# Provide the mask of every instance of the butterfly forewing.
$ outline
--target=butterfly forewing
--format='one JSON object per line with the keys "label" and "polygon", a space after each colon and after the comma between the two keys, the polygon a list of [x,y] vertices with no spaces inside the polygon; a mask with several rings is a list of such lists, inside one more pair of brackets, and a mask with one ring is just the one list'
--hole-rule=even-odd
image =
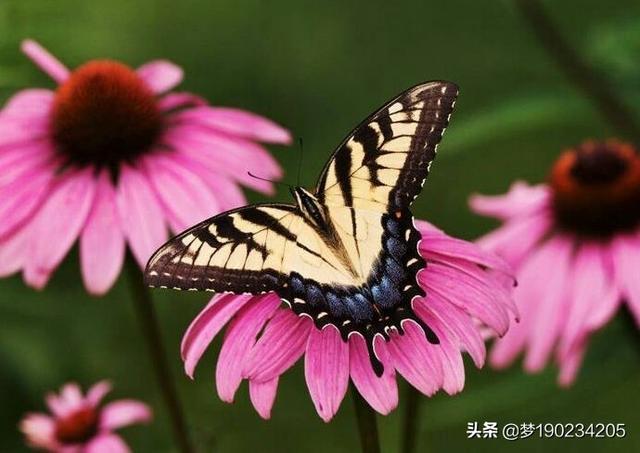
{"label": "butterfly forewing", "polygon": [[458,92],[457,86],[449,82],[429,82],[411,88],[390,101],[359,125],[339,146],[323,170],[316,188],[317,197],[328,205],[341,205],[382,212],[391,212],[408,208],[420,191],[436,153],[436,148],[448,123]]}

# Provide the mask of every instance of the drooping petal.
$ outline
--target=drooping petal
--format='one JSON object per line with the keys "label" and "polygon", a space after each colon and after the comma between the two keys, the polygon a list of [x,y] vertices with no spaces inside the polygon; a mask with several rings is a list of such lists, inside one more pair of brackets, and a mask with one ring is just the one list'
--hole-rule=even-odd
{"label": "drooping petal", "polygon": [[11,97],[0,111],[0,118],[13,117],[29,119],[36,117],[45,117],[49,114],[49,110],[54,97],[54,92],[46,89],[26,89],[18,92]]}
{"label": "drooping petal", "polygon": [[0,149],[5,150],[15,146],[31,145],[37,143],[47,143],[47,136],[49,124],[48,116],[32,116],[28,118],[19,117],[4,115],[0,114]]}
{"label": "drooping petal", "polygon": [[163,142],[194,162],[204,166],[214,172],[219,172],[223,169],[225,173],[252,189],[269,194],[273,192],[273,185],[269,182],[250,177],[248,171],[262,178],[278,180],[282,177],[282,170],[278,163],[265,148],[253,142],[244,139],[226,136],[216,132],[203,131],[190,125],[171,128],[163,138]]}
{"label": "drooping petal", "polygon": [[171,229],[175,232],[179,232],[212,216],[220,211],[218,202],[205,182],[197,175],[184,166],[171,159],[158,156],[153,156],[145,160],[145,173],[164,207]]}
{"label": "drooping petal", "polygon": [[185,92],[173,92],[165,95],[160,98],[157,103],[159,109],[163,112],[167,113],[176,110],[193,107],[204,105],[207,103],[203,98],[193,94]]}
{"label": "drooping petal", "polygon": [[31,235],[27,225],[7,238],[0,240],[0,277],[5,277],[13,274],[21,269],[24,265],[28,252],[28,245]]}
{"label": "drooping petal", "polygon": [[111,433],[102,433],[90,441],[85,448],[82,453],[129,453],[130,450],[121,437]]}
{"label": "drooping petal", "polygon": [[96,407],[98,406],[106,394],[110,392],[112,387],[109,381],[100,381],[92,386],[88,391],[86,397],[86,401],[93,406]]}
{"label": "drooping petal", "polygon": [[638,269],[640,269],[640,236],[622,235],[614,240],[612,248],[615,266],[615,272],[619,287],[622,289],[626,301],[634,317],[639,328],[640,328],[640,278],[638,278]]}
{"label": "drooping petal", "polygon": [[32,40],[24,40],[21,45],[21,49],[38,67],[55,81],[58,83],[62,83],[68,78],[70,73],[68,69],[57,59],[39,44]]}
{"label": "drooping petal", "polygon": [[127,425],[149,422],[152,418],[152,411],[146,404],[133,400],[117,400],[107,404],[102,408],[100,418],[100,427],[105,430],[116,430]]}
{"label": "drooping petal", "polygon": [[31,413],[26,415],[24,419],[20,423],[20,429],[25,436],[28,444],[33,447],[50,451],[54,451],[59,446],[55,438],[55,422],[53,418],[44,414],[36,413]]}
{"label": "drooping petal", "polygon": [[419,245],[420,250],[425,252],[432,251],[442,255],[474,262],[485,267],[508,274],[512,273],[511,267],[502,259],[492,253],[488,253],[475,244],[459,239],[448,236],[433,229],[426,226],[424,221],[416,221],[415,225],[422,235],[422,239]]}
{"label": "drooping petal", "polygon": [[586,338],[582,338],[584,339],[557,359],[560,367],[560,372],[558,376],[558,384],[563,387],[569,387],[574,382],[579,370],[586,351]]}
{"label": "drooping petal", "polygon": [[277,377],[265,382],[258,382],[251,380],[249,384],[250,399],[254,407],[262,419],[269,419],[271,415],[271,411],[276,397],[279,378]]}
{"label": "drooping petal", "polygon": [[365,341],[361,336],[356,334],[349,338],[350,375],[357,390],[374,410],[384,415],[389,413],[398,406],[398,392],[393,362],[387,350],[387,346],[381,338],[377,337],[375,347],[377,358],[384,364],[384,371],[381,377],[377,377],[372,367]]}
{"label": "drooping petal", "polygon": [[527,258],[534,248],[552,228],[553,219],[548,212],[544,211],[532,215],[520,217],[507,222],[495,230],[483,236],[476,241],[478,245],[485,249],[493,252],[507,260],[516,270],[520,268],[523,262]]}
{"label": "drooping petal", "polygon": [[24,172],[13,180],[0,188],[0,216],[3,220],[0,224],[0,238],[12,233],[12,232],[21,227],[33,217],[37,210],[39,210],[47,197],[50,196],[53,190],[51,185],[54,175],[49,169],[39,166]]}
{"label": "drooping petal", "polygon": [[211,301],[192,322],[185,333],[181,346],[181,353],[184,363],[185,373],[192,378],[196,365],[213,339],[224,326],[236,313],[243,306],[252,298],[246,295],[224,294],[214,296]]}
{"label": "drooping petal", "polygon": [[283,373],[289,368],[294,365],[304,352],[307,341],[313,323],[309,318],[296,316],[291,310],[283,309],[278,311],[268,323],[262,335],[252,350],[246,366],[245,375],[248,379],[260,382],[270,381]]}
{"label": "drooping petal", "polygon": [[221,400],[231,403],[242,380],[242,374],[251,350],[255,343],[258,335],[265,323],[269,320],[281,303],[279,297],[272,293],[256,297],[238,311],[227,330],[224,342],[221,348],[216,368],[216,385],[218,394]]}
{"label": "drooping petal", "polygon": [[318,414],[325,422],[329,422],[338,410],[347,390],[349,379],[349,345],[343,341],[338,330],[333,325],[329,325],[323,329],[312,328],[306,347],[305,362],[305,377],[310,394]]}
{"label": "drooping petal", "polygon": [[141,172],[127,165],[123,165],[120,170],[119,181],[116,197],[119,217],[122,221],[123,232],[134,256],[141,267],[144,267],[152,254],[167,239],[167,230],[163,211],[148,182]]}
{"label": "drooping petal", "polygon": [[[520,322],[511,326],[505,336],[496,342],[491,352],[491,365],[500,368],[509,365],[524,348],[527,343],[539,301],[545,297],[545,290],[547,282],[555,270],[555,258],[560,242],[552,241],[543,244],[533,252],[523,264],[518,275],[519,285],[515,288],[514,295],[520,314]],[[557,331],[548,333],[552,335],[558,335]],[[544,348],[539,351],[543,352]]]}
{"label": "drooping petal", "polygon": [[183,70],[178,66],[171,62],[164,60],[157,60],[145,64],[138,68],[136,72],[152,90],[155,94],[160,94],[173,88],[179,84],[183,78]]}
{"label": "drooping petal", "polygon": [[47,282],[54,269],[58,266],[73,244],[84,226],[94,199],[95,189],[95,183],[91,168],[70,173],[61,177],[59,182],[38,212],[31,227],[32,238],[29,245],[30,253],[25,263],[24,276],[26,282],[36,288],[42,288]]}
{"label": "drooping petal", "polygon": [[412,321],[403,322],[404,336],[393,332],[391,340],[388,344],[388,349],[396,369],[410,384],[425,395],[430,396],[436,393],[443,386],[443,371],[439,355],[434,352],[434,345],[429,344],[422,329]]}
{"label": "drooping petal", "polygon": [[289,144],[291,141],[291,134],[284,128],[272,121],[264,117],[241,109],[225,107],[215,107],[203,106],[197,108],[189,109],[182,112],[175,116],[175,120],[178,121],[199,124],[227,134],[264,142],[271,143]]}
{"label": "drooping petal", "polygon": [[483,339],[478,328],[467,313],[433,293],[424,298],[418,300],[413,304],[418,306],[414,310],[427,310],[453,333],[457,339],[459,347],[468,352],[477,368],[481,368],[484,364],[486,351]]}
{"label": "drooping petal", "polygon": [[508,193],[503,195],[489,196],[476,194],[471,197],[469,201],[469,205],[474,212],[504,220],[507,220],[517,216],[530,214],[535,211],[547,207],[550,202],[550,191],[548,187],[543,184],[532,186],[522,181],[516,181],[512,185]]}
{"label": "drooping petal", "polygon": [[118,216],[115,191],[111,183],[107,172],[103,171],[97,179],[96,198],[80,238],[80,258],[82,274],[85,286],[89,293],[96,295],[105,294],[116,280],[122,267],[125,254],[125,239],[122,230],[122,221]]}
{"label": "drooping petal", "polygon": [[416,314],[431,328],[438,338],[439,343],[431,347],[432,351],[439,359],[441,363],[443,377],[442,388],[450,395],[460,392],[464,387],[465,379],[464,366],[460,349],[456,343],[457,339],[455,334],[448,326],[444,324],[428,310],[423,310],[419,304],[415,304]]}

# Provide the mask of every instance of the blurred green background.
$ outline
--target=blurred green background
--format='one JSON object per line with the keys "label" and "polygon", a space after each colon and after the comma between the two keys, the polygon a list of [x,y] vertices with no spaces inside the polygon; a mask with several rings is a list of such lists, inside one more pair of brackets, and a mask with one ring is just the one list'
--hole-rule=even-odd
{"label": "blurred green background", "polygon": [[[425,190],[414,206],[417,217],[427,218],[454,235],[472,239],[497,224],[470,214],[465,203],[471,192],[500,193],[517,177],[541,182],[558,151],[588,137],[603,138],[613,133],[578,91],[569,85],[531,36],[509,1],[475,1],[453,0],[394,2],[215,0],[91,0],[0,0],[0,100],[23,87],[54,85],[18,52],[20,39],[35,38],[72,67],[95,57],[114,57],[134,66],[155,58],[169,58],[183,67],[187,76],[181,88],[201,94],[216,104],[237,106],[262,113],[284,124],[306,143],[302,182],[312,185],[331,150],[352,126],[390,97],[418,81],[447,78],[462,86],[458,106]],[[439,395],[426,402],[419,432],[419,451],[607,451],[640,451],[640,347],[637,336],[621,317],[594,337],[579,379],[570,391],[556,388],[554,368],[535,376],[524,375],[518,365],[505,372],[478,370],[467,360],[467,388],[458,396]],[[107,377],[116,385],[112,397],[137,397],[152,404],[157,418],[151,426],[127,428],[123,433],[136,452],[174,452],[167,422],[134,314],[124,276],[106,297],[92,299],[83,292],[75,250],[42,293],[26,288],[18,276],[0,281],[0,452],[23,451],[16,425],[24,411],[43,409],[42,394],[71,379],[85,386]],[[307,392],[300,363],[283,378],[271,421],[262,421],[252,410],[244,387],[232,406],[218,401],[212,378],[219,342],[205,355],[193,382],[182,374],[178,343],[186,327],[208,296],[157,291],[155,298],[172,366],[184,400],[191,431],[200,451],[249,452],[345,452],[358,450],[357,432],[348,395],[333,423],[325,424],[317,417]],[[617,90],[632,106],[637,104],[640,85],[640,4],[634,0],[573,0],[545,2],[569,39],[616,84]],[[625,440],[586,439],[517,441],[465,439],[469,421],[526,422],[626,422],[628,434]],[[379,419],[383,451],[397,451],[403,402],[397,411]],[[294,183],[300,150],[294,147],[272,149]]]}

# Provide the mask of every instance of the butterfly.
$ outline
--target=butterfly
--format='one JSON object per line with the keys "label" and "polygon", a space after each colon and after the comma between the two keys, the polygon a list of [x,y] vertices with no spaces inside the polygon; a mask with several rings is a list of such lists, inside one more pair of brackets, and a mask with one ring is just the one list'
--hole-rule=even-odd
{"label": "butterfly", "polygon": [[410,319],[420,325],[430,343],[439,343],[436,334],[413,313],[412,304],[414,298],[426,295],[417,282],[417,273],[427,265],[417,250],[421,237],[414,225],[410,206],[421,190],[452,112],[459,88],[451,82],[433,81],[417,85],[396,96],[367,118],[346,137],[331,156],[321,173],[314,192],[298,186],[290,189],[296,204],[253,204],[219,214],[192,227],[167,242],[150,258],[145,271],[145,280],[149,286],[191,290],[257,294],[273,291],[298,315],[311,317],[317,327],[336,326],[345,341],[355,333],[365,338],[374,372],[381,376],[384,367],[376,356],[373,346],[377,335],[387,339],[394,328],[402,334],[402,322]]}

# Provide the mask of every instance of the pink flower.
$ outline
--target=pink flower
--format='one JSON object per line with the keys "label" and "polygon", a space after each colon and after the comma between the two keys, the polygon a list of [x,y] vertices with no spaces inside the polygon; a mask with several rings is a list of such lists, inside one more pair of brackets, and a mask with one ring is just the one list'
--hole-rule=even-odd
{"label": "pink flower", "polygon": [[211,342],[224,326],[228,325],[216,368],[216,383],[218,394],[223,401],[232,402],[242,379],[248,379],[251,400],[260,417],[269,418],[276,395],[279,377],[303,356],[306,382],[317,412],[323,420],[329,421],[338,410],[351,379],[360,393],[376,411],[386,415],[398,405],[396,371],[421,392],[430,396],[442,388],[450,395],[461,391],[464,385],[464,371],[461,351],[467,351],[478,368],[484,365],[485,347],[477,322],[484,324],[501,336],[507,331],[510,320],[508,311],[515,308],[510,297],[513,281],[505,264],[499,259],[479,249],[476,245],[450,237],[426,222],[416,222],[422,236],[420,251],[428,266],[419,273],[418,280],[428,296],[413,301],[414,319],[402,321],[402,335],[394,328],[389,333],[389,342],[376,337],[374,354],[384,367],[380,377],[376,375],[364,338],[355,333],[345,342],[336,327],[329,323],[320,331],[308,317],[295,315],[291,309],[283,307],[279,298],[273,293],[257,296],[225,294],[215,296],[207,306],[194,320],[184,336],[181,349],[186,373],[192,377],[197,364]]}
{"label": "pink flower", "polygon": [[589,336],[610,321],[620,306],[625,302],[640,326],[640,158],[632,146],[613,140],[602,143],[590,141],[563,153],[553,167],[548,184],[533,186],[518,181],[504,196],[473,196],[470,204],[476,212],[503,220],[504,225],[479,240],[480,245],[501,255],[516,269],[519,285],[514,295],[523,320],[502,339],[497,341],[491,355],[492,366],[503,367],[509,365],[521,351],[527,350],[524,365],[527,372],[541,371],[553,353],[560,368],[559,383],[567,386],[574,381],[586,349]]}
{"label": "pink flower", "polygon": [[111,388],[109,383],[103,381],[96,384],[83,396],[78,385],[74,383],[65,384],[58,395],[51,393],[46,397],[46,402],[52,414],[34,413],[27,414],[21,422],[20,427],[26,438],[28,445],[34,448],[59,453],[122,453],[130,451],[121,437],[113,432],[118,429],[132,424],[149,422],[153,416],[149,407],[143,403],[133,400],[119,400],[100,406],[101,401]]}
{"label": "pink flower", "polygon": [[166,240],[169,230],[179,231],[211,215],[245,203],[239,183],[268,194],[273,190],[271,183],[248,177],[248,169],[267,179],[281,178],[281,169],[268,151],[256,142],[289,143],[290,133],[269,120],[243,110],[210,106],[202,99],[190,93],[168,92],[182,80],[182,69],[167,61],[153,61],[133,70],[121,63],[108,60],[90,61],[71,72],[34,41],[25,41],[21,47],[25,54],[58,84],[57,90],[27,89],[15,94],[0,112],[0,235],[0,277],[22,270],[27,284],[42,289],[78,237],[82,274],[87,291],[101,295],[112,286],[122,268],[126,242],[142,267],[154,250]]}

